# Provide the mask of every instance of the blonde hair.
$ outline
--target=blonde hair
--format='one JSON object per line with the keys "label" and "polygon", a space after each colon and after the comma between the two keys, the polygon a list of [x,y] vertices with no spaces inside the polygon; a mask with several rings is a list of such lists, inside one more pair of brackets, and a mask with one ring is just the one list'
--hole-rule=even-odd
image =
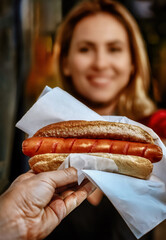
{"label": "blonde hair", "polygon": [[105,12],[110,14],[117,18],[124,26],[128,34],[129,41],[134,69],[132,74],[128,85],[121,95],[118,102],[117,110],[119,115],[124,115],[134,120],[138,120],[151,114],[157,109],[155,105],[148,95],[149,88],[150,82],[150,66],[143,39],[139,29],[138,25],[132,15],[128,11],[125,7],[116,1],[106,0],[90,0],[88,1],[83,1],[73,8],[64,20],[60,26],[57,32],[56,40],[55,45],[54,52],[56,60],[56,70],[57,84],[64,89],[70,93],[74,95],[74,89],[70,80],[70,79],[65,76],[63,72],[63,62],[65,57],[67,57],[74,29],[78,22],[84,18],[93,15],[97,14],[101,12]]}

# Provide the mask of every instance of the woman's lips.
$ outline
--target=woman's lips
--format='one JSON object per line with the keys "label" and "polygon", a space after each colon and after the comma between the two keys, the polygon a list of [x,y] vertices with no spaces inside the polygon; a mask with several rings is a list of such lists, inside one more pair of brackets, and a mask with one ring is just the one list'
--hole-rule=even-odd
{"label": "woman's lips", "polygon": [[110,77],[100,76],[90,76],[87,78],[90,84],[96,87],[105,87],[109,85],[110,83]]}

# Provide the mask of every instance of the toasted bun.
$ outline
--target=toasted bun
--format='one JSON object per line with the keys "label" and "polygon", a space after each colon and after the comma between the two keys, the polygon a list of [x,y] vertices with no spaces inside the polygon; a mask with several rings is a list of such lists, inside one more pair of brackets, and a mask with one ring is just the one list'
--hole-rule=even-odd
{"label": "toasted bun", "polygon": [[[101,153],[87,153],[87,154],[99,157],[101,157],[100,161],[102,161],[102,158],[107,158],[114,161],[118,168],[118,173],[127,175],[143,179],[147,179],[151,173],[153,168],[153,166],[151,162],[147,159],[140,157],[136,156],[124,155],[117,154]],[[69,154],[64,154],[49,153],[45,154],[42,154],[36,155],[29,159],[29,164],[32,170],[37,173],[41,172],[57,170],[58,168],[61,164],[66,158]],[[106,165],[106,170],[109,171],[109,170]]]}
{"label": "toasted bun", "polygon": [[44,127],[37,131],[35,135],[33,136],[43,137],[47,137],[68,138],[93,138],[98,139],[98,138],[119,140],[136,142],[147,143],[154,143],[153,139],[150,134],[145,131],[141,128],[137,126],[123,123],[112,122],[100,121],[88,121],[78,120],[74,120],[72,121],[66,121],[54,123]]}

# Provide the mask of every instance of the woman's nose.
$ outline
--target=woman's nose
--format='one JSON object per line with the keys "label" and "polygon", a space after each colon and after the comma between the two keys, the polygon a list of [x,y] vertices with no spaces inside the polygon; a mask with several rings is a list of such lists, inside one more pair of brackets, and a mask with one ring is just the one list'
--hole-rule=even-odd
{"label": "woman's nose", "polygon": [[99,70],[102,70],[108,67],[109,63],[109,58],[108,53],[107,53],[103,50],[99,50],[101,51],[96,51],[96,53],[94,59],[94,67]]}

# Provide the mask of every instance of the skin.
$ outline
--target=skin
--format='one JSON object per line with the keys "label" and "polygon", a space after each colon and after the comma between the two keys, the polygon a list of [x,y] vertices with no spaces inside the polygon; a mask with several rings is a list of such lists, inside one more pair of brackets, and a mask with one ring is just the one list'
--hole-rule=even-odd
{"label": "skin", "polygon": [[65,217],[83,201],[95,188],[93,184],[87,181],[80,186],[76,185],[77,179],[77,171],[73,168],[69,168],[67,169],[41,173],[36,175],[32,172],[28,172],[18,177],[4,194],[0,198],[0,227],[1,231],[0,238],[7,240],[12,238],[13,240],[26,239],[44,239],[61,221]]}
{"label": "skin", "polygon": [[133,69],[133,68],[128,37],[125,27],[113,16],[106,13],[99,13],[99,14],[86,17],[81,20],[76,26],[74,30],[68,55],[64,62],[64,72],[66,76],[70,76],[77,92],[84,98],[99,105],[102,104],[103,113],[98,109],[94,109],[101,114],[111,114],[114,110],[119,96],[128,83]]}

